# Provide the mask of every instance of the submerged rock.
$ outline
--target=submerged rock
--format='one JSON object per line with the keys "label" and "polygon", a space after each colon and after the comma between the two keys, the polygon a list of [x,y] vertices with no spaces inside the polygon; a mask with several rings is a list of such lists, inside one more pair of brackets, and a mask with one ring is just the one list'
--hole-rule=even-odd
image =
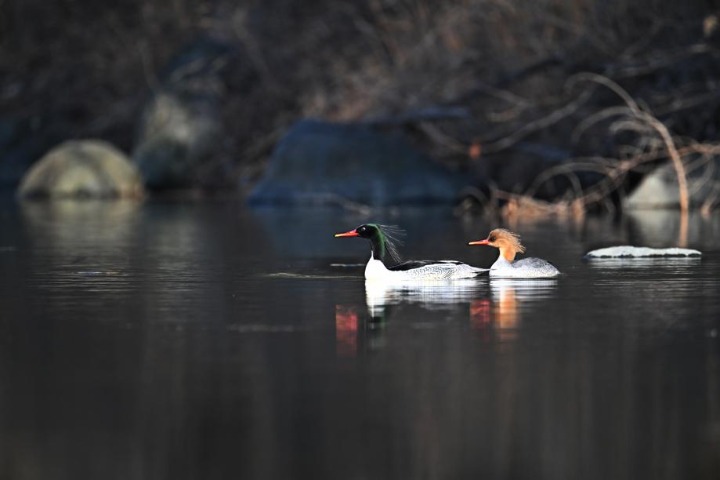
{"label": "submerged rock", "polygon": [[337,124],[311,120],[303,120],[296,124],[280,142],[273,153],[265,174],[247,199],[252,204],[341,204],[345,202],[354,202],[378,206],[425,203],[450,204],[457,200],[461,189],[470,184],[468,176],[453,172],[416,150],[401,135],[382,132],[370,126],[361,124]]}
{"label": "submerged rock", "polygon": [[662,257],[696,257],[702,255],[700,251],[692,249],[678,248],[657,248],[626,246],[611,247],[593,250],[587,253],[584,258],[590,259],[597,258],[639,258]]}
{"label": "submerged rock", "polygon": [[23,197],[78,198],[98,198],[139,197],[143,195],[143,187],[138,171],[124,154],[106,142],[93,140],[66,141],[53,149],[37,162],[33,166],[23,179],[17,193]]}

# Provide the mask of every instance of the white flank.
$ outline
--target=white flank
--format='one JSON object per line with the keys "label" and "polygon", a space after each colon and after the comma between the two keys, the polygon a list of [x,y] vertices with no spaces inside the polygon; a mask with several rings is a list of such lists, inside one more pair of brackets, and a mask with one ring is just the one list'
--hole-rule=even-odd
{"label": "white flank", "polygon": [[554,278],[560,275],[559,270],[547,261],[532,257],[508,262],[501,254],[490,269],[489,275],[494,278],[523,279],[541,279]]}
{"label": "white flank", "polygon": [[372,255],[366,266],[365,273],[366,280],[391,282],[443,281],[475,278],[487,269],[475,267],[469,265],[450,262],[439,261],[429,265],[402,271],[394,271],[388,270],[380,260],[374,259]]}

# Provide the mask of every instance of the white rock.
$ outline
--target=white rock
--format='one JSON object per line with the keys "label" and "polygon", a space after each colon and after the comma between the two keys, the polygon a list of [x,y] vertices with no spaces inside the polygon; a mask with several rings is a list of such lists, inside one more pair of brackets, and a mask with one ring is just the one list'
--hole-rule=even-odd
{"label": "white rock", "polygon": [[[679,191],[676,173],[672,165],[668,163],[656,169],[643,178],[639,185],[625,200],[625,207],[630,210],[636,209],[675,208],[679,205]],[[686,166],[687,183],[690,205],[701,205],[706,201],[714,197],[717,182],[720,181],[720,159],[712,158],[706,161],[695,160]]]}
{"label": "white rock", "polygon": [[677,248],[657,248],[626,246],[611,247],[593,250],[586,254],[584,258],[636,258],[659,257],[678,257],[701,256],[701,252],[693,249]]}
{"label": "white rock", "polygon": [[136,168],[123,153],[108,143],[100,140],[71,140],[58,145],[34,164],[24,177],[18,191],[20,197],[68,198],[142,198],[144,190],[142,180]]}

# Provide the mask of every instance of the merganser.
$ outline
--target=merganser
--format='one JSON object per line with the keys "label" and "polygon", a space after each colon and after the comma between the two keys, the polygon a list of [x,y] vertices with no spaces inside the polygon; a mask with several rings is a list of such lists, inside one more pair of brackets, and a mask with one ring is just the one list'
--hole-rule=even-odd
{"label": "merganser", "polygon": [[547,261],[537,258],[528,258],[519,260],[515,260],[516,254],[525,252],[525,249],[521,243],[519,235],[502,228],[498,228],[491,231],[486,239],[482,240],[469,242],[469,245],[488,245],[499,249],[500,253],[498,258],[490,268],[489,276],[493,277],[506,278],[551,278],[560,275],[559,270]]}
{"label": "merganser", "polygon": [[402,262],[388,268],[384,262],[388,255],[395,263],[400,261],[397,250],[396,241],[393,236],[401,231],[393,227],[383,226],[376,224],[363,224],[354,229],[347,232],[335,234],[334,237],[360,237],[368,239],[371,244],[371,255],[365,269],[365,280],[402,281],[450,280],[475,278],[488,270],[476,267],[452,260],[443,260],[437,261],[427,260]]}

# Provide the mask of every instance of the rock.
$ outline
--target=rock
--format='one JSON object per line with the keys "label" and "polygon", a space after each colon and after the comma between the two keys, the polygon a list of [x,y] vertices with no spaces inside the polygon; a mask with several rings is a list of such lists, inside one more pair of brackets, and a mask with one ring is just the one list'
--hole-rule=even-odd
{"label": "rock", "polygon": [[20,197],[81,198],[97,198],[142,197],[143,187],[138,171],[124,154],[106,142],[92,140],[66,141],[52,150],[35,163],[23,179],[18,191]]}
{"label": "rock", "polygon": [[[625,202],[625,206],[630,209],[665,208],[677,208],[679,204],[679,192],[676,174],[672,165],[668,163],[647,174],[632,194],[628,196]],[[717,201],[718,185],[720,185],[720,159],[716,157],[706,161],[698,160],[686,165],[687,171],[687,182],[690,204],[694,206],[702,205],[706,201]]]}
{"label": "rock", "polygon": [[589,259],[616,258],[643,258],[666,257],[697,257],[703,255],[700,251],[692,249],[680,248],[658,248],[627,246],[616,246],[592,250],[585,254],[584,258]]}
{"label": "rock", "polygon": [[132,156],[147,186],[154,189],[191,187],[195,184],[196,170],[210,152],[212,143],[211,138],[216,138],[220,125],[212,108],[202,113],[200,105],[191,106],[174,95],[166,93],[159,93],[146,110],[143,120],[142,136]]}
{"label": "rock", "polygon": [[198,183],[198,167],[215,152],[222,137],[222,125],[219,107],[223,97],[224,89],[221,72],[231,47],[207,38],[196,42],[176,56],[168,65],[160,78],[161,85],[144,109],[138,139],[131,157],[139,169],[147,187],[155,189],[192,187]]}
{"label": "rock", "polygon": [[416,150],[399,134],[385,133],[363,124],[336,124],[313,120],[303,120],[294,125],[274,150],[264,175],[248,197],[249,204],[339,204],[354,202],[378,206],[425,203],[450,204],[458,200],[460,191],[471,183],[468,176],[453,172]]}

